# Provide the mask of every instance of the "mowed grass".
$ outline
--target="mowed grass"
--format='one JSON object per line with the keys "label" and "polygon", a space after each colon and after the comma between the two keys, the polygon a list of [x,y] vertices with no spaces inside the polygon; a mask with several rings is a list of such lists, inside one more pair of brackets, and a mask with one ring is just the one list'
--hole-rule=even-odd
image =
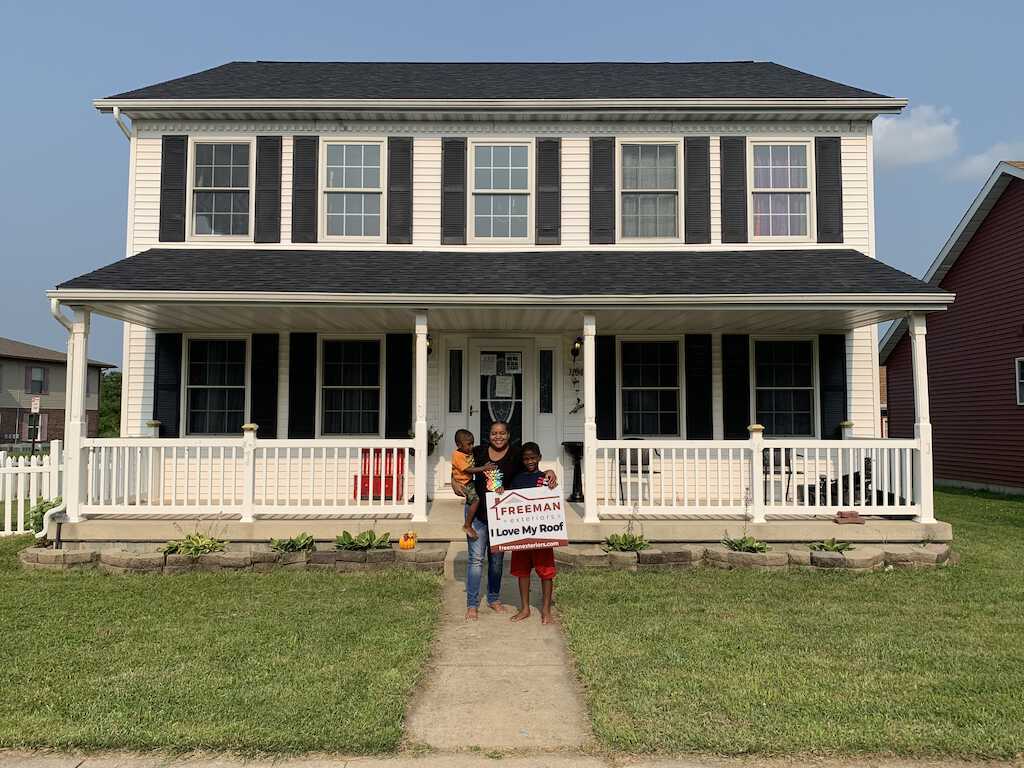
{"label": "mowed grass", "polygon": [[401,739],[404,708],[426,662],[439,611],[439,578],[411,572],[342,575],[318,572],[297,572],[114,577],[96,573],[52,574],[20,571],[15,552],[30,543],[29,536],[0,541],[0,748],[227,750],[248,754],[317,751],[371,754],[396,749]]}
{"label": "mowed grass", "polygon": [[1024,753],[1024,500],[960,493],[938,493],[938,517],[951,523],[962,564],[946,569],[884,572],[860,576],[810,573],[768,574],[703,570],[671,573],[567,573],[558,577],[557,603],[584,684],[596,736],[610,750],[630,752],[753,754],[881,754],[1007,758]]}

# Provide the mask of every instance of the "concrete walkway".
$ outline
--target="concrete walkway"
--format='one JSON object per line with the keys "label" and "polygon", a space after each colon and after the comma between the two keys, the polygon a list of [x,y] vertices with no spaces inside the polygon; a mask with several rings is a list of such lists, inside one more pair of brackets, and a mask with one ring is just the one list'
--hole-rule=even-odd
{"label": "concrete walkway", "polygon": [[[591,734],[580,691],[562,633],[557,625],[541,625],[539,608],[526,620],[514,623],[509,620],[519,600],[509,598],[514,580],[506,574],[502,598],[511,602],[509,613],[499,614],[482,605],[478,622],[465,621],[464,561],[465,548],[453,544],[452,551],[461,550],[460,558],[444,586],[444,610],[432,660],[406,719],[406,741],[442,750],[473,748],[530,750],[577,749],[590,741]],[[532,589],[539,596],[539,584]]]}

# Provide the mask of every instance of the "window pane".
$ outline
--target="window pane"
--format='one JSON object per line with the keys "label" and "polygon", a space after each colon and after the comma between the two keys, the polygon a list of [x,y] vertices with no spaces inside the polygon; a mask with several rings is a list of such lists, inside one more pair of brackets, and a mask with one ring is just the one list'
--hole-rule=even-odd
{"label": "window pane", "polygon": [[813,344],[809,341],[759,341],[755,343],[755,357],[756,417],[758,422],[764,425],[768,434],[806,436],[813,435],[813,404],[814,400],[813,377]]}
{"label": "window pane", "polygon": [[460,413],[462,410],[462,384],[463,351],[460,349],[449,350],[449,375],[448,379],[449,395],[449,404],[448,409],[450,413]]}
{"label": "window pane", "polygon": [[677,233],[677,195],[673,193],[625,193],[622,198],[622,229],[623,237],[675,237]]}
{"label": "window pane", "polygon": [[355,189],[380,187],[380,147],[376,144],[328,144],[327,149],[326,183],[328,188],[344,188]]}
{"label": "window pane", "polygon": [[524,195],[479,195],[474,195],[474,234],[478,237],[526,237],[528,222],[528,197]]}
{"label": "window pane", "polygon": [[553,350],[540,350],[539,355],[539,409],[540,413],[553,413]]}
{"label": "window pane", "polygon": [[621,347],[622,359],[621,373],[622,387],[623,433],[628,436],[679,435],[679,403],[678,346],[676,342],[663,342],[623,342]]}

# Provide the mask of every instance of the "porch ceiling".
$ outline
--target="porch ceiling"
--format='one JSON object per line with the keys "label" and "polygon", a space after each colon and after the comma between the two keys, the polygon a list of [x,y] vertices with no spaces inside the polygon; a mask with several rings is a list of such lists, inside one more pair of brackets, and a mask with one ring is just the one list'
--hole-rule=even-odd
{"label": "porch ceiling", "polygon": [[425,303],[420,306],[340,306],[327,304],[234,302],[158,301],[142,297],[132,300],[99,300],[67,303],[81,304],[101,315],[158,330],[255,332],[308,331],[347,333],[376,333],[388,331],[411,331],[417,311],[427,310],[430,332],[581,332],[584,314],[594,314],[599,332],[753,332],[776,333],[843,331],[905,316],[908,308],[897,303],[885,304],[738,306],[586,307],[516,304],[457,306]]}

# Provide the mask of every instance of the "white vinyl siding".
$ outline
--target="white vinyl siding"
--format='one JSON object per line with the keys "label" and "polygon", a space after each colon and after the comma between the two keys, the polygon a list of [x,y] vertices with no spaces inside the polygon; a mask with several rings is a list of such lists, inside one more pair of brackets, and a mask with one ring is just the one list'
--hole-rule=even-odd
{"label": "white vinyl siding", "polygon": [[436,137],[414,137],[413,156],[414,169],[413,176],[413,232],[414,244],[418,246],[435,247],[440,246],[441,176],[441,139]]}
{"label": "white vinyl siding", "polygon": [[561,246],[574,248],[589,247],[589,159],[589,138],[562,138],[561,190],[562,206],[561,233]]}

